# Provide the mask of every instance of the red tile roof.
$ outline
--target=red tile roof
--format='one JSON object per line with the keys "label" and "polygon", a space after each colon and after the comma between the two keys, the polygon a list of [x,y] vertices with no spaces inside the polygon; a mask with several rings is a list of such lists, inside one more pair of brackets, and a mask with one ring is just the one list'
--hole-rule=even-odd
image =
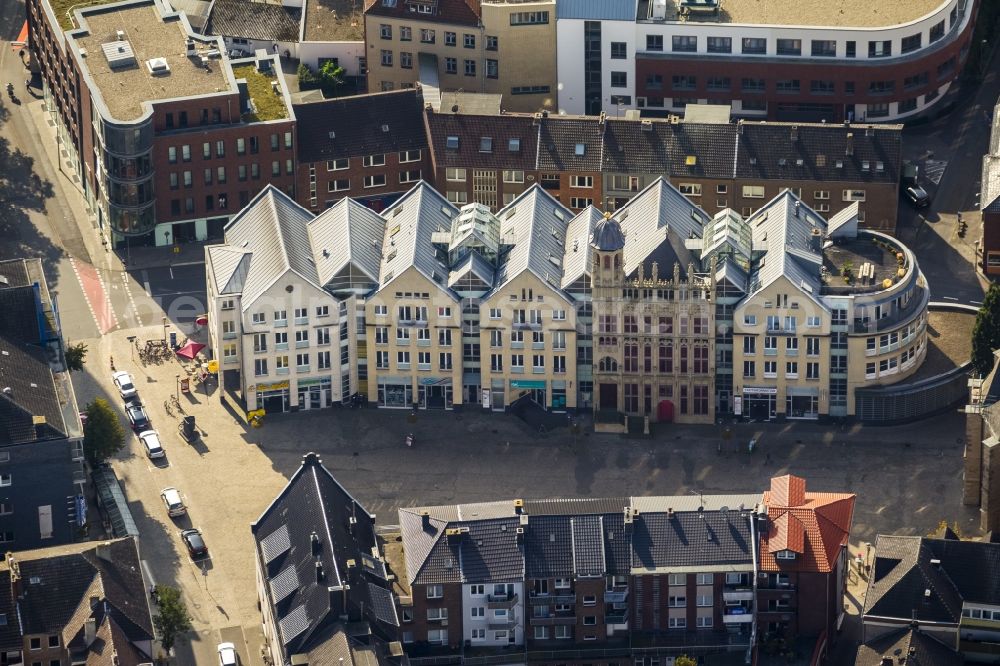
{"label": "red tile roof", "polygon": [[[763,501],[767,509],[771,529],[761,537],[761,571],[798,571],[827,573],[832,571],[840,551],[848,542],[856,496],[852,494],[806,492],[804,479],[788,475],[772,479],[771,490],[764,493]],[[787,550],[796,553],[795,559],[776,560],[775,554]]]}

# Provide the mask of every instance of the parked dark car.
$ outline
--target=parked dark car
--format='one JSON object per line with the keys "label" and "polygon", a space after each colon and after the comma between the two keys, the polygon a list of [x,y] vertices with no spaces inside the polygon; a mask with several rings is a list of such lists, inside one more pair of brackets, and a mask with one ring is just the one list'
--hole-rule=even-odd
{"label": "parked dark car", "polygon": [[204,557],[209,553],[206,545],[199,530],[195,529],[188,529],[181,532],[181,537],[189,553],[192,558]]}
{"label": "parked dark car", "polygon": [[930,205],[930,196],[924,188],[918,185],[914,185],[909,187],[905,190],[905,194],[908,200],[917,208],[924,208]]}
{"label": "parked dark car", "polygon": [[126,405],[126,413],[132,428],[136,432],[142,432],[150,429],[150,421],[143,407],[140,403],[132,403]]}

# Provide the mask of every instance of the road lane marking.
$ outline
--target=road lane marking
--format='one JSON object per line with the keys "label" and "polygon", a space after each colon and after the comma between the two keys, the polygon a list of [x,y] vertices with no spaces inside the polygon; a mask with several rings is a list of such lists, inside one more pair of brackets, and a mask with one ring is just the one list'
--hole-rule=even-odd
{"label": "road lane marking", "polygon": [[975,305],[982,305],[982,301],[970,300],[969,303]]}
{"label": "road lane marking", "polygon": [[122,282],[126,292],[130,306],[130,309],[133,317],[139,327],[143,325],[140,313],[129,285],[129,276],[127,272],[122,272]]}
{"label": "road lane marking", "polygon": [[115,328],[119,325],[102,277],[92,265],[70,258],[71,265],[83,290],[84,296],[98,329],[102,335]]}

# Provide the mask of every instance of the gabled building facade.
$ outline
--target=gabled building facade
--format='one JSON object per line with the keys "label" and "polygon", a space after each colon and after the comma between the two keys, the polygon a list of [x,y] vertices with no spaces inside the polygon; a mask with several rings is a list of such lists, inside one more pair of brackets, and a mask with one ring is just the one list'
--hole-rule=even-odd
{"label": "gabled building facade", "polygon": [[953,534],[946,534],[944,538],[879,535],[875,541],[874,554],[864,607],[862,640],[869,645],[908,628],[917,629],[927,637],[961,655],[965,663],[995,663],[995,645],[1000,637],[1000,601],[995,583],[1000,559],[1000,543],[961,541]]}
{"label": "gabled building facade", "polygon": [[131,537],[105,542],[90,542],[8,553],[0,568],[0,614],[9,621],[0,628],[0,650],[7,664],[57,664],[143,666],[153,662],[154,627],[136,541]]}
{"label": "gabled building facade", "polygon": [[390,579],[375,530],[375,518],[338,483],[316,454],[309,453],[278,496],[251,526],[256,548],[257,591],[261,610],[267,652],[272,664],[368,663],[381,665],[398,664],[401,652],[391,643],[397,639],[399,619]]}

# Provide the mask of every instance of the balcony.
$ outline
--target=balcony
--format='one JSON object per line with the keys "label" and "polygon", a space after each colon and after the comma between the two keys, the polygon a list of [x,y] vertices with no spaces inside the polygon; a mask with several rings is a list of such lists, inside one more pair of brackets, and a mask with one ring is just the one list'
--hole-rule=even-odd
{"label": "balcony", "polygon": [[310,371],[310,367],[307,363],[306,365],[297,365],[296,367],[297,373],[307,373]]}
{"label": "balcony", "polygon": [[735,590],[727,590],[723,589],[723,597],[724,601],[751,601],[753,598],[753,591],[748,589],[744,590],[737,589]]}
{"label": "balcony", "polygon": [[276,374],[281,375],[287,375],[290,373],[290,369],[287,367],[280,367],[276,368]]}
{"label": "balcony", "polygon": [[295,317],[293,322],[297,325],[307,325],[308,323],[308,317]]}
{"label": "balcony", "polygon": [[546,347],[545,346],[544,342],[532,342],[532,349],[538,350],[542,350]]}
{"label": "balcony", "polygon": [[488,620],[487,625],[488,629],[493,630],[508,630],[516,626],[517,626],[517,617],[513,614],[508,614],[507,618],[493,618]]}
{"label": "balcony", "polygon": [[628,598],[629,591],[628,587],[616,587],[611,590],[606,590],[605,592],[604,599],[606,603],[624,603]]}
{"label": "balcony", "polygon": [[753,615],[749,610],[739,607],[727,608],[723,617],[723,624],[748,624],[753,622]]}
{"label": "balcony", "polygon": [[420,347],[428,347],[431,345],[431,341],[428,339],[418,339],[416,344]]}
{"label": "balcony", "polygon": [[529,599],[531,604],[576,604],[576,595],[571,593],[569,594],[541,595],[532,593]]}
{"label": "balcony", "polygon": [[622,624],[627,624],[628,622],[629,613],[627,609],[622,610],[617,610],[609,612],[605,614],[605,622],[610,625],[613,624],[617,625]]}
{"label": "balcony", "polygon": [[[287,342],[275,343],[275,351],[284,351],[289,349],[289,343]],[[266,347],[262,350],[266,352]]]}
{"label": "balcony", "polygon": [[295,343],[295,347],[298,348],[305,348],[309,347],[309,341],[307,340],[297,340]]}
{"label": "balcony", "polygon": [[288,323],[287,319],[275,319],[274,322],[274,327],[287,327]]}
{"label": "balcony", "polygon": [[514,607],[519,601],[519,596],[516,594],[510,594],[496,595],[490,594],[487,599],[487,608],[492,609],[509,609]]}
{"label": "balcony", "polygon": [[227,331],[229,332],[224,332],[222,338],[227,340],[232,339],[234,339],[238,337],[237,333],[234,331]]}
{"label": "balcony", "polygon": [[417,368],[418,370],[423,371],[428,371],[432,368],[430,363],[418,363]]}
{"label": "balcony", "polygon": [[569,615],[556,615],[550,614],[543,616],[533,616],[530,621],[531,625],[536,626],[546,626],[567,625],[571,626],[576,624],[577,619],[575,614]]}

